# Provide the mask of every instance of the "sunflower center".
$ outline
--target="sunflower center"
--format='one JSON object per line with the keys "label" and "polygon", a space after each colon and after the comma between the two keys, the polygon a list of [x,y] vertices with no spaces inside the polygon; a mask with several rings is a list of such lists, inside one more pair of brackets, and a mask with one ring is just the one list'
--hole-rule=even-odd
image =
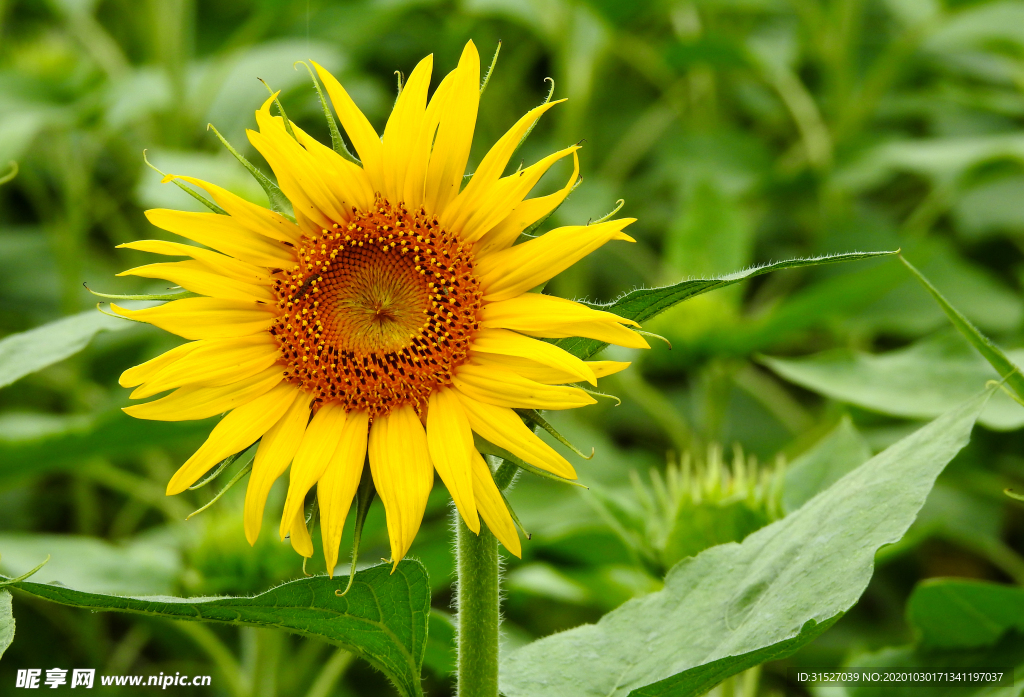
{"label": "sunflower center", "polygon": [[347,410],[367,409],[372,419],[408,402],[421,411],[433,390],[452,382],[452,370],[466,360],[470,341],[478,326],[478,312],[482,303],[479,284],[473,274],[470,249],[423,210],[414,211],[378,198],[372,211],[354,211],[351,222],[324,229],[315,238],[305,238],[297,251],[299,263],[274,285],[279,313],[271,330],[280,345],[287,378],[311,393],[318,402],[341,401]]}

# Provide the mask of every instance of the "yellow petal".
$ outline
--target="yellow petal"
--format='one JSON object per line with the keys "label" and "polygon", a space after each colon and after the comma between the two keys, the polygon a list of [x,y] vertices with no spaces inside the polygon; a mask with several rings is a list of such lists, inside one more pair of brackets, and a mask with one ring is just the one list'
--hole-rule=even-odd
{"label": "yellow petal", "polygon": [[630,362],[608,361],[588,361],[587,364],[593,371],[596,377],[600,378],[620,372],[624,370],[632,364]]}
{"label": "yellow petal", "polygon": [[391,201],[396,202],[402,199],[405,189],[405,181],[411,154],[417,141],[420,129],[423,124],[426,101],[434,56],[428,55],[416,67],[404,86],[395,104],[382,137],[383,155],[384,193]]}
{"label": "yellow petal", "polygon": [[187,385],[206,387],[216,387],[230,384],[265,371],[277,362],[279,350],[275,341],[269,334],[262,334],[235,339],[222,339],[193,342],[193,350],[149,377],[131,396],[132,399],[142,399],[167,390]]}
{"label": "yellow petal", "polygon": [[174,348],[148,361],[123,372],[119,379],[119,384],[123,387],[135,387],[145,382],[162,370],[176,361],[186,356],[198,346],[198,342],[189,342]]}
{"label": "yellow petal", "polygon": [[444,209],[440,217],[441,225],[448,229],[460,229],[459,223],[465,220],[480,207],[481,203],[501,176],[511,157],[528,131],[544,112],[564,100],[544,104],[533,109],[525,115],[493,146],[480,163],[466,187]]}
{"label": "yellow petal", "polygon": [[328,573],[332,576],[337,562],[339,546],[347,516],[358,487],[367,453],[368,419],[366,412],[351,412],[343,427],[339,444],[324,473],[317,484],[317,494],[320,510],[320,521],[323,546]]}
{"label": "yellow petal", "polygon": [[227,300],[235,300],[245,302],[275,302],[275,297],[268,287],[240,281],[211,271],[207,266],[197,261],[183,261],[151,264],[127,270],[117,276],[133,276],[166,280],[187,290],[202,295]]}
{"label": "yellow petal", "polygon": [[349,137],[361,161],[368,180],[375,191],[384,192],[382,144],[375,130],[336,78],[314,61],[313,64],[329,96],[343,128]]}
{"label": "yellow petal", "polygon": [[442,113],[451,99],[451,92],[456,74],[455,70],[446,76],[438,86],[426,107],[418,133],[407,155],[408,165],[403,196],[399,197],[411,209],[417,209],[423,205],[425,193],[427,172],[434,143]]}
{"label": "yellow petal", "polygon": [[269,329],[273,321],[270,307],[252,302],[247,303],[238,301],[199,297],[171,301],[162,305],[138,310],[131,310],[111,304],[111,309],[116,313],[128,318],[148,323],[188,339],[232,338],[252,335]]}
{"label": "yellow petal", "polygon": [[533,364],[540,364],[570,377],[560,382],[576,382],[584,380],[596,386],[596,376],[585,362],[551,343],[545,342],[504,329],[480,329],[474,337],[470,348],[474,356],[482,355],[516,357],[529,360]]}
{"label": "yellow petal", "polygon": [[473,481],[470,466],[470,456],[474,449],[472,430],[462,405],[449,388],[433,391],[428,401],[426,430],[430,459],[449,492],[467,526],[475,533],[479,533],[479,521],[473,491]]}
{"label": "yellow petal", "polygon": [[[293,123],[292,127],[297,139],[306,149],[314,161],[317,168],[323,171],[325,179],[332,188],[336,198],[360,210],[366,210],[374,203],[374,191],[369,182],[363,169],[307,134]],[[342,211],[347,215],[351,210]]]}
{"label": "yellow petal", "polygon": [[245,497],[244,520],[245,533],[250,545],[254,545],[260,532],[266,500],[272,485],[288,466],[297,451],[308,422],[310,412],[308,395],[303,395],[293,402],[286,413],[263,437],[257,450]]}
{"label": "yellow petal", "polygon": [[518,206],[555,162],[571,154],[575,155],[580,146],[574,145],[550,155],[531,166],[501,179],[492,186],[490,192],[481,199],[476,210],[466,218],[459,228],[464,239],[475,241],[505,218]]}
{"label": "yellow petal", "polygon": [[193,177],[177,175],[168,175],[163,181],[179,179],[189,182],[207,191],[218,205],[230,215],[232,219],[245,228],[273,240],[292,243],[299,240],[301,233],[297,226],[280,214],[258,205],[251,203],[232,193],[218,186]]}
{"label": "yellow petal", "polygon": [[176,472],[168,483],[166,493],[170,495],[180,493],[193,484],[212,467],[227,457],[244,450],[266,434],[281,418],[300,393],[292,384],[283,383],[261,396],[233,410],[218,423],[206,441]]}
{"label": "yellow petal", "polygon": [[546,385],[561,385],[580,381],[579,377],[563,370],[539,363],[529,358],[496,354],[480,354],[472,360],[483,367],[493,367],[500,370],[512,372],[532,381]]}
{"label": "yellow petal", "polygon": [[420,526],[433,481],[433,468],[430,462],[427,441],[423,426],[412,407],[406,404],[386,416],[376,418],[370,428],[368,453],[373,481],[384,505],[394,567],[405,556]]}
{"label": "yellow petal", "polygon": [[592,225],[564,227],[552,230],[540,237],[479,259],[475,270],[484,290],[484,300],[488,302],[507,300],[522,294],[546,282],[595,250],[612,240],[635,241],[631,237],[620,231],[636,219],[629,218]]}
{"label": "yellow petal", "polygon": [[525,293],[517,297],[502,301],[485,304],[481,311],[481,326],[487,328],[504,328],[543,338],[584,337],[632,348],[650,348],[641,335],[626,328],[623,324],[638,326],[635,322],[604,311],[596,310],[566,299],[535,293]]}
{"label": "yellow petal", "polygon": [[469,41],[466,45],[457,68],[452,73],[451,90],[445,102],[438,104],[441,110],[436,138],[428,166],[425,185],[424,204],[427,209],[433,211],[443,211],[459,193],[469,156],[476,121],[480,95],[480,68],[478,52],[473,42]]}
{"label": "yellow petal", "polygon": [[183,387],[168,395],[155,401],[123,408],[124,412],[131,416],[142,419],[168,421],[198,420],[210,417],[238,407],[269,391],[283,379],[283,370],[276,366],[263,372],[246,379],[228,385],[216,387]]}
{"label": "yellow petal", "polygon": [[157,240],[141,240],[117,245],[117,249],[123,248],[169,256],[190,256],[208,269],[225,276],[248,284],[269,285],[271,280],[266,268],[200,247],[181,243]]}
{"label": "yellow petal", "polygon": [[473,492],[478,502],[480,515],[496,538],[515,556],[521,558],[522,554],[521,543],[513,520],[495,483],[491,472],[480,453],[473,449],[472,457]]}
{"label": "yellow petal", "polygon": [[453,375],[453,384],[460,392],[481,402],[509,408],[568,409],[585,406],[597,402],[593,398],[581,389],[576,388],[541,384],[495,365],[483,365],[470,361],[458,367]]}
{"label": "yellow petal", "polygon": [[314,550],[307,526],[304,509],[301,505],[296,508],[291,520],[289,527],[289,537],[292,548],[302,556],[308,558],[313,556]]}
{"label": "yellow petal", "polygon": [[271,166],[278,180],[278,184],[285,195],[292,203],[295,210],[299,210],[322,229],[346,217],[346,204],[334,195],[334,188],[325,180],[324,173],[316,165],[315,159],[285,129],[283,119],[271,116],[269,109],[275,97],[270,97],[256,113],[256,118],[260,131],[247,130],[247,135],[251,143],[264,157]]}
{"label": "yellow petal", "polygon": [[579,175],[579,163],[578,154],[573,152],[574,170],[567,184],[559,191],[546,196],[525,200],[514,208],[507,217],[481,236],[474,248],[479,259],[492,252],[505,249],[512,245],[526,228],[547,218],[565,199],[576,185]]}
{"label": "yellow petal", "polygon": [[253,232],[229,216],[213,213],[186,212],[163,209],[153,209],[145,212],[146,217],[153,225],[245,262],[268,268],[290,268],[296,264],[296,258],[290,248],[278,241],[272,240]]}
{"label": "yellow petal", "polygon": [[330,402],[323,405],[310,422],[304,434],[290,470],[289,486],[280,528],[280,535],[283,540],[288,532],[296,514],[296,509],[301,511],[307,493],[322,476],[340,441],[347,414],[341,404]]}
{"label": "yellow petal", "polygon": [[577,475],[571,465],[527,427],[512,409],[483,403],[458,392],[459,398],[464,407],[473,431],[488,441],[537,467],[569,479],[575,479]]}

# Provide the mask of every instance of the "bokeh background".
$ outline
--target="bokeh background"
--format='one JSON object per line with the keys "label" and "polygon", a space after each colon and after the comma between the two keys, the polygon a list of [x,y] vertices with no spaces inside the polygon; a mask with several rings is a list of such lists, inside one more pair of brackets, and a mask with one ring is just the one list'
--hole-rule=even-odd
{"label": "bokeh background", "polygon": [[[549,293],[607,301],[640,284],[655,285],[793,256],[901,248],[961,310],[1005,347],[1020,345],[1024,268],[1024,4],[1018,0],[372,0],[0,0],[0,170],[16,160],[21,172],[0,189],[0,335],[22,331],[96,304],[82,284],[107,293],[162,289],[113,274],[145,260],[115,244],[162,235],[141,214],[150,207],[196,208],[197,203],[144,165],[209,179],[259,202],[263,192],[206,128],[209,123],[265,170],[244,136],[269,86],[280,90],[290,118],[330,142],[303,59],[313,58],[333,71],[380,130],[396,94],[396,69],[408,74],[422,55],[434,53],[436,84],[472,38],[486,61],[501,41],[498,65],[482,100],[471,165],[524,112],[542,101],[553,78],[556,97],[570,98],[544,118],[520,153],[526,162],[582,139],[582,183],[551,222],[576,225],[605,215],[621,197],[638,244],[613,243],[552,281]],[[897,262],[890,260],[781,272],[682,304],[645,327],[668,338],[644,354],[613,353],[639,368],[603,381],[602,389],[622,399],[550,418],[592,461],[574,461],[589,492],[526,476],[510,498],[532,539],[507,567],[504,634],[508,647],[595,619],[630,598],[657,589],[669,565],[710,545],[740,538],[799,504],[823,438],[855,464],[977,390],[992,375],[948,328],[943,314]],[[36,578],[114,594],[251,594],[303,573],[300,558],[274,536],[273,504],[256,548],[246,545],[240,521],[244,482],[188,523],[184,516],[212,499],[220,483],[170,499],[162,495],[166,479],[202,440],[212,425],[131,421],[118,410],[129,402],[118,373],[176,344],[170,335],[129,323],[102,334],[81,354],[0,390],[0,572],[20,573],[53,556]],[[786,666],[838,663],[913,640],[903,614],[908,593],[923,579],[945,575],[1024,583],[1024,516],[1002,489],[1022,485],[1024,408],[998,399],[937,486],[906,540],[880,552],[875,577],[858,606],[811,646],[744,681],[750,695],[807,695],[785,677]],[[0,685],[13,686],[17,667],[93,667],[102,672],[212,674],[214,695],[387,695],[392,690],[382,676],[332,646],[280,633],[72,610],[16,594],[17,635],[0,668]],[[452,689],[450,499],[438,484],[412,553],[428,567],[435,598],[424,684],[432,696]],[[389,555],[379,502],[362,541],[365,564]],[[564,162],[537,189],[551,191],[570,174]],[[323,573],[321,555],[306,570]]]}

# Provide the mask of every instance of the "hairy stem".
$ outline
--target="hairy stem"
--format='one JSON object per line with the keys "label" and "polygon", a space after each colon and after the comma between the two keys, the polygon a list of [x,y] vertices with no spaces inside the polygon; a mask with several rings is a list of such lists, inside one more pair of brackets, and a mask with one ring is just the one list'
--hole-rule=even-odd
{"label": "hairy stem", "polygon": [[456,538],[458,601],[457,623],[458,627],[458,697],[498,697],[499,567],[497,538],[483,525],[478,536],[469,530],[456,512],[457,519]]}

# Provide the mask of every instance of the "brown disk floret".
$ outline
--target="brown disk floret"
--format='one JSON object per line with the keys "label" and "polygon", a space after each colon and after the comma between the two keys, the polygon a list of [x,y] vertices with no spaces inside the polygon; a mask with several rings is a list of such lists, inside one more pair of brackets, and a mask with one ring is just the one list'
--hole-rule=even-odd
{"label": "brown disk floret", "polygon": [[279,314],[271,330],[281,348],[286,378],[314,395],[319,403],[338,401],[349,411],[367,409],[371,419],[409,402],[421,413],[432,390],[451,383],[453,369],[466,360],[483,299],[478,280],[474,277],[471,249],[422,209],[412,211],[378,197],[372,211],[353,211],[353,220],[324,229],[315,238],[305,237],[297,249],[299,263],[274,285]]}

